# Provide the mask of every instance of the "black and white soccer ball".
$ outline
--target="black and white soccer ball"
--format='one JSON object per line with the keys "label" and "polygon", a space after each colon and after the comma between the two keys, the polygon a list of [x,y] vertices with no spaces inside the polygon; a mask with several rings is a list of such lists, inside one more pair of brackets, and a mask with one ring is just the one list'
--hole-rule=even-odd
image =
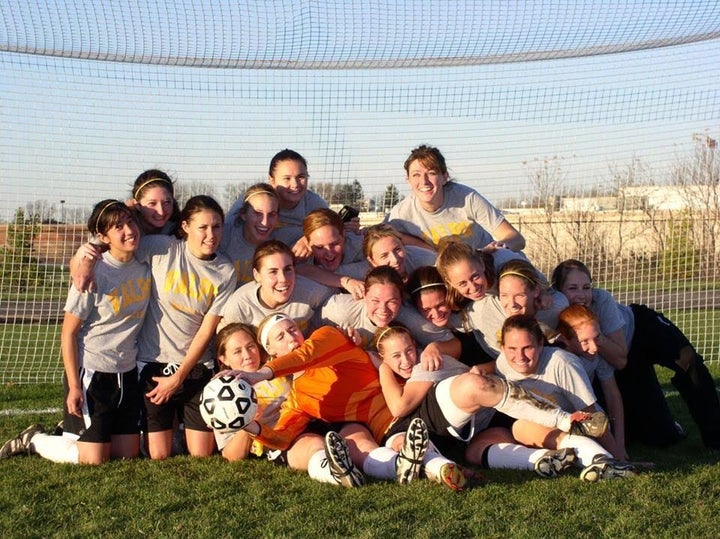
{"label": "black and white soccer ball", "polygon": [[200,412],[207,425],[213,429],[221,432],[238,430],[244,428],[255,416],[257,409],[257,398],[253,387],[245,381],[231,376],[220,376],[210,381],[203,390],[200,403]]}

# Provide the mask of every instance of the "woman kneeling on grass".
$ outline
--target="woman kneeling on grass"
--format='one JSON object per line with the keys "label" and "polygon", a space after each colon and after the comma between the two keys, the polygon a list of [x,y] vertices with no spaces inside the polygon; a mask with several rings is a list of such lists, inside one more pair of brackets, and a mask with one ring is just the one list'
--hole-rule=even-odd
{"label": "woman kneeling on grass", "polygon": [[0,448],[0,458],[26,453],[35,453],[55,462],[90,464],[102,464],[112,457],[133,458],[139,455],[140,395],[137,366],[137,337],[144,320],[150,297],[151,276],[149,267],[137,261],[134,256],[140,241],[140,231],[131,209],[118,200],[104,200],[95,206],[88,223],[89,231],[109,248],[95,266],[95,291],[83,293],[72,285],[66,303],[61,335],[61,348],[65,371],[64,382],[66,398],[63,437],[44,434],[41,425],[32,425]]}

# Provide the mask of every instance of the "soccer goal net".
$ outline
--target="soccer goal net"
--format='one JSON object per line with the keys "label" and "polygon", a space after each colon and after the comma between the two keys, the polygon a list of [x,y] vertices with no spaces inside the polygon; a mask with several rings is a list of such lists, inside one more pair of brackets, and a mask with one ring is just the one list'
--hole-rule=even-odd
{"label": "soccer goal net", "polygon": [[180,204],[193,194],[211,194],[227,209],[248,185],[266,179],[270,157],[283,148],[292,148],[307,158],[311,188],[334,205],[350,204],[359,208],[363,225],[378,222],[393,203],[409,194],[403,163],[413,148],[425,143],[441,149],[454,181],[473,187],[496,205],[527,240],[526,255],[546,273],[562,260],[575,257],[588,263],[597,286],[610,290],[621,303],[639,302],[663,311],[682,328],[708,361],[720,361],[720,202],[718,140],[720,124],[720,3],[695,0],[671,2],[462,1],[304,0],[160,0],[152,2],[76,0],[0,0],[0,383],[57,382],[61,377],[60,328],[69,281],[67,259],[87,236],[84,224],[94,203],[105,198],[129,198],[132,181],[143,169],[160,168],[173,176]]}

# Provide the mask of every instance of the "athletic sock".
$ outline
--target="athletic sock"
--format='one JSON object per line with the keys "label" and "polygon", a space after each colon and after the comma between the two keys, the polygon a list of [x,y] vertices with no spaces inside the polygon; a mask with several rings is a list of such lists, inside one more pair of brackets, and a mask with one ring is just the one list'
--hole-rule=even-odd
{"label": "athletic sock", "polygon": [[585,467],[591,464],[594,457],[599,454],[605,455],[612,458],[612,455],[601,446],[594,439],[579,435],[570,435],[568,434],[561,439],[558,444],[558,449],[569,448],[575,449],[577,457],[578,466]]}
{"label": "athletic sock", "polygon": [[435,481],[438,481],[440,476],[440,471],[443,465],[448,464],[455,464],[452,460],[448,459],[442,455],[432,443],[430,443],[423,459],[423,464],[427,477]]}
{"label": "athletic sock", "polygon": [[57,463],[68,463],[77,464],[79,461],[79,452],[76,440],[63,436],[55,436],[42,433],[38,433],[32,437],[30,444],[33,451],[42,457]]}
{"label": "athletic sock", "polygon": [[502,399],[494,408],[503,413],[517,419],[525,419],[544,426],[552,428],[556,428],[561,424],[568,423],[569,413],[562,410],[549,402],[541,400],[520,386],[512,382],[505,381],[504,393]]}
{"label": "athletic sock", "polygon": [[487,462],[488,468],[503,469],[510,469],[533,470],[535,462],[540,458],[547,453],[548,449],[536,449],[517,444],[509,443],[499,443],[489,446],[487,453]]}
{"label": "athletic sock", "polygon": [[396,476],[396,464],[397,452],[388,447],[379,447],[372,450],[367,456],[363,464],[363,472],[367,475],[374,478],[395,480]]}
{"label": "athletic sock", "polygon": [[310,457],[307,468],[308,474],[311,478],[317,481],[330,484],[339,485],[339,484],[332,475],[326,455],[324,450],[319,450]]}

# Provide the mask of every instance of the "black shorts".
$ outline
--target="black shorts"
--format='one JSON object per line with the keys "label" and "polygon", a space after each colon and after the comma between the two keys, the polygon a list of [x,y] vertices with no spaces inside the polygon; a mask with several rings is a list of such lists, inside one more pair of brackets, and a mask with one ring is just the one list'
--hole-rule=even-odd
{"label": "black shorts", "polygon": [[[81,368],[79,372],[82,389],[85,401],[82,418],[68,413],[66,402],[63,428],[65,432],[79,436],[78,441],[94,443],[110,443],[113,435],[125,435],[140,434],[140,397],[137,368],[125,373],[102,373]],[[69,390],[66,377],[63,376],[64,393],[67,398]]]}
{"label": "black shorts", "polygon": [[158,363],[146,363],[141,366],[140,379],[140,385],[143,393],[144,413],[143,424],[145,432],[159,432],[172,430],[175,418],[185,423],[185,429],[207,432],[211,432],[200,414],[199,404],[203,389],[212,377],[212,371],[203,365],[199,364],[194,367],[181,386],[166,403],[159,405],[152,403],[145,395],[157,385],[152,377],[166,377],[172,375],[174,371],[170,364]]}
{"label": "black shorts", "polygon": [[417,409],[406,417],[401,418],[391,425],[384,438],[383,443],[388,439],[395,434],[406,431],[411,421],[417,417],[421,418],[425,423],[431,436],[444,437],[452,437],[462,441],[468,441],[474,433],[475,425],[475,416],[457,432],[447,420],[438,402],[436,393],[437,387],[436,383],[428,392]]}
{"label": "black shorts", "polygon": [[631,363],[636,362],[660,365],[673,369],[677,368],[676,362],[679,358],[681,349],[691,345],[688,339],[676,325],[662,314],[644,305],[636,304],[630,304],[634,316],[635,326],[632,342],[628,344],[628,366],[632,367]]}

